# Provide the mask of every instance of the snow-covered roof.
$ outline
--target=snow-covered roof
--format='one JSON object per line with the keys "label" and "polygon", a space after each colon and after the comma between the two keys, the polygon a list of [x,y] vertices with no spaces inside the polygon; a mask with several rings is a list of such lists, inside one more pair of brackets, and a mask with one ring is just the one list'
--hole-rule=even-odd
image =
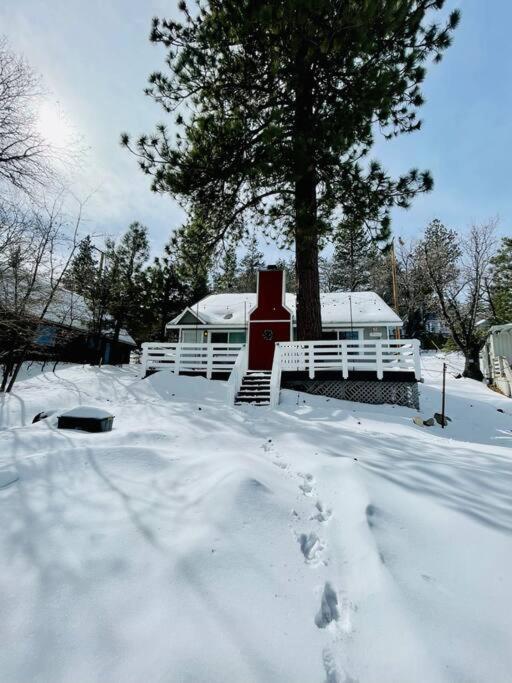
{"label": "snow-covered roof", "polygon": [[489,331],[491,334],[493,333],[508,332],[512,332],[512,323],[507,323],[505,324],[492,326]]}
{"label": "snow-covered roof", "polygon": [[[93,319],[93,314],[84,298],[79,294],[63,288],[58,288],[55,293],[51,303],[44,317],[45,322],[53,322],[81,330],[88,330]],[[121,329],[119,336],[119,342],[136,345],[135,341],[125,329]],[[113,337],[113,322],[112,325],[112,330],[104,330],[102,335],[108,338]],[[36,306],[33,314],[39,315],[43,307]]]}
{"label": "snow-covered roof", "polygon": [[[85,331],[90,329],[90,324],[93,320],[93,313],[84,298],[78,294],[62,287],[58,287],[54,293],[51,302],[43,316],[43,323],[53,323],[79,330]],[[42,315],[51,292],[50,284],[42,280],[32,290],[23,311],[37,319]],[[0,299],[7,306],[16,307],[13,284],[5,277],[2,282]],[[126,330],[122,329],[119,336],[119,342],[136,345],[135,341]],[[103,336],[109,338],[113,337],[113,321],[111,324],[112,330],[103,331]]]}
{"label": "snow-covered roof", "polygon": [[[337,324],[349,324],[376,325],[381,324],[398,325],[402,324],[401,319],[383,300],[380,296],[373,292],[335,292],[321,294],[322,324],[326,326]],[[169,323],[168,327],[180,324],[180,320],[187,310],[199,319],[200,323],[207,325],[217,325],[233,327],[244,326],[250,311],[256,304],[257,297],[256,293],[225,293],[209,295],[180,314]],[[287,292],[285,301],[286,305],[292,312],[293,320],[296,320],[296,296]]]}

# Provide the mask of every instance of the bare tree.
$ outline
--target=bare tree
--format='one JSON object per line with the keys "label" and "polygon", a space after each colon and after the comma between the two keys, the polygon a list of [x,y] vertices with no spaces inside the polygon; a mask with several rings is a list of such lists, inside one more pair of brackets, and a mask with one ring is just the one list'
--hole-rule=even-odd
{"label": "bare tree", "polygon": [[73,316],[72,302],[59,300],[59,291],[63,279],[75,252],[78,242],[78,234],[81,222],[83,203],[79,202],[76,218],[71,223],[65,216],[62,205],[63,197],[59,196],[50,202],[44,202],[42,208],[25,215],[23,225],[19,227],[17,234],[0,253],[0,339],[1,343],[0,360],[3,366],[3,378],[0,391],[11,391],[21,366],[31,351],[38,328],[48,317],[57,324],[62,324]]}
{"label": "bare tree", "polygon": [[14,187],[26,191],[46,183],[52,175],[50,164],[50,147],[37,129],[38,101],[42,94],[38,78],[25,61],[9,49],[6,39],[0,36],[0,179]]}
{"label": "bare tree", "polygon": [[399,238],[396,252],[399,313],[404,322],[404,334],[406,338],[420,337],[425,331],[426,317],[437,309],[433,295],[433,289],[428,277],[425,272],[424,263],[421,250],[416,241],[406,241]]}
{"label": "bare tree", "polygon": [[495,231],[497,220],[493,219],[484,224],[472,226],[466,235],[461,237],[455,231],[447,229],[439,220],[433,221],[426,229],[424,238],[420,244],[426,274],[435,293],[440,310],[451,332],[453,339],[465,357],[464,377],[481,380],[483,376],[479,364],[479,353],[483,343],[484,336],[478,324],[480,317],[487,317],[486,279],[488,275],[495,249]]}

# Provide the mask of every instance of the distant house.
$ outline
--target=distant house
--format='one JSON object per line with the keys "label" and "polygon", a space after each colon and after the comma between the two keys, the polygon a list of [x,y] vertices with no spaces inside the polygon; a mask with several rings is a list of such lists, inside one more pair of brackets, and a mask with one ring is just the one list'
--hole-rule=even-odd
{"label": "distant house", "polygon": [[[113,332],[104,329],[99,337],[91,332],[93,314],[82,296],[63,288],[57,289],[47,310],[43,313],[49,292],[49,287],[42,284],[31,295],[27,304],[23,309],[23,314],[17,314],[15,309],[7,308],[4,320],[10,318],[14,326],[22,324],[30,330],[31,342],[27,357],[31,359],[45,359],[79,363],[100,361],[106,364],[128,363],[131,351],[136,347],[136,341],[123,329],[117,342],[113,342]],[[9,333],[9,326],[4,332]]]}
{"label": "distant house", "polygon": [[[257,293],[226,293],[210,295],[183,311],[166,325],[169,341],[199,343],[245,343],[247,339],[249,317],[257,302]],[[322,338],[336,340],[370,340],[395,338],[396,330],[402,328],[403,323],[399,316],[375,292],[335,292],[321,295]],[[292,329],[291,340],[296,339],[296,298],[294,294],[287,293],[284,300],[286,309],[290,311]]]}
{"label": "distant house", "polygon": [[450,330],[448,326],[445,322],[439,315],[435,314],[431,314],[426,317],[425,323],[425,330],[431,334],[435,334],[447,337],[450,335]]}

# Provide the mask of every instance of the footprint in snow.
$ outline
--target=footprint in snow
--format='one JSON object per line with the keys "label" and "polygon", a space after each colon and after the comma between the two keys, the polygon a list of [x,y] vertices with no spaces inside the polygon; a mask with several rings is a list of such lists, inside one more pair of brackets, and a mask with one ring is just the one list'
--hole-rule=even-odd
{"label": "footprint in snow", "polygon": [[313,532],[308,534],[300,534],[297,539],[299,543],[301,551],[307,563],[318,563],[320,560],[320,556],[325,547],[316,534]]}
{"label": "footprint in snow", "polygon": [[303,483],[299,485],[299,489],[306,495],[311,495],[313,491],[313,487],[314,479],[312,475],[308,474],[298,473],[298,476],[303,479]]}
{"label": "footprint in snow", "polygon": [[284,462],[278,461],[273,461],[273,464],[278,467],[282,469],[286,469],[288,468],[288,464]]}
{"label": "footprint in snow", "polygon": [[324,628],[334,621],[338,621],[339,617],[340,617],[337,593],[329,582],[325,582],[324,589],[322,595],[320,608],[315,618],[315,623],[318,628]]}
{"label": "footprint in snow", "polygon": [[333,653],[329,648],[325,648],[322,653],[323,664],[326,675],[325,683],[343,683],[338,671]]}
{"label": "footprint in snow", "polygon": [[317,501],[315,507],[317,512],[310,517],[311,520],[316,520],[322,523],[325,523],[329,521],[332,515],[332,511],[330,508],[326,508],[321,501]]}

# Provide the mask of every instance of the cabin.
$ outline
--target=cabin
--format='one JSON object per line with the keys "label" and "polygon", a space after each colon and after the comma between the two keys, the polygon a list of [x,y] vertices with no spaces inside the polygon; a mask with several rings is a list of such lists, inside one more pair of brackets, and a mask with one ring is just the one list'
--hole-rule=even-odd
{"label": "cabin", "polygon": [[278,404],[281,387],[363,402],[380,403],[394,403],[418,408],[419,398],[417,383],[421,377],[418,340],[400,339],[401,318],[374,292],[340,292],[321,295],[322,339],[311,341],[297,340],[296,321],[296,298],[285,291],[285,272],[272,266],[258,272],[257,293],[213,294],[186,309],[167,324],[169,343],[143,343],[142,366],[143,375],[165,368],[179,374],[201,374],[210,379],[228,379],[228,393],[233,403]]}
{"label": "cabin", "polygon": [[505,396],[512,397],[512,323],[511,323],[491,327],[480,355],[481,367],[483,373],[486,380],[502,392]]}
{"label": "cabin", "polygon": [[[247,343],[249,327],[249,313],[254,310],[259,299],[265,296],[262,291],[258,293],[233,293],[211,294],[192,306],[187,308],[167,324],[166,328],[169,341],[184,343]],[[396,338],[403,325],[402,320],[375,292],[336,292],[321,294],[322,339],[330,340],[367,339],[387,339]],[[291,313],[291,337],[288,341],[297,339],[296,320],[296,294],[285,293],[283,304],[287,315]],[[273,289],[269,289],[268,300],[273,302]],[[261,287],[265,287],[265,274],[261,279]]]}
{"label": "cabin", "polygon": [[[50,304],[46,306],[50,291],[50,286],[42,281],[31,295],[23,313],[18,315],[14,306],[6,309],[4,316],[12,320],[12,329],[19,327],[25,331],[23,341],[30,335],[31,341],[26,356],[27,360],[55,361],[77,363],[93,363],[118,364],[129,363],[131,353],[138,345],[126,330],[121,330],[118,340],[114,342],[112,320],[109,328],[107,319],[100,335],[92,334],[93,314],[83,296],[59,286],[54,293]],[[4,341],[7,348],[13,339]],[[12,335],[7,325],[5,334]],[[8,304],[10,298],[6,296]]]}

